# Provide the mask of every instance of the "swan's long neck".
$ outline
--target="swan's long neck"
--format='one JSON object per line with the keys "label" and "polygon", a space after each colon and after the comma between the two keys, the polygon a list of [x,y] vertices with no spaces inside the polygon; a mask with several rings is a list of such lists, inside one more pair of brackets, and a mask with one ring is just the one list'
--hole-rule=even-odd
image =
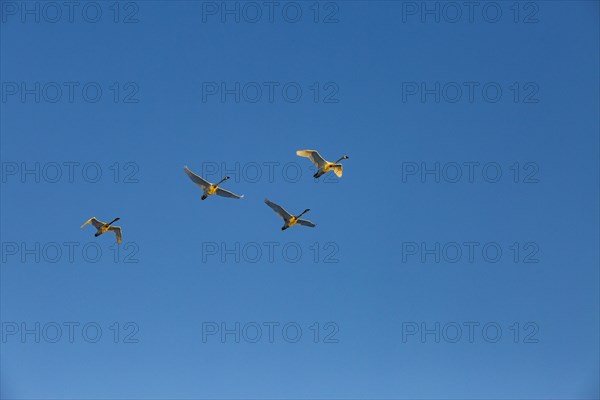
{"label": "swan's long neck", "polygon": [[224,178],[219,181],[219,182],[215,184],[215,187],[219,186],[220,184],[228,179],[229,178],[225,177]]}
{"label": "swan's long neck", "polygon": [[121,218],[115,218],[115,219],[108,223],[107,225],[109,225],[109,226],[113,224],[115,222],[119,220]]}
{"label": "swan's long neck", "polygon": [[302,213],[297,216],[296,215],[296,219],[298,219],[303,215],[309,211],[308,208],[306,211],[305,209]]}
{"label": "swan's long neck", "polygon": [[333,163],[335,164],[339,163],[341,160],[345,159],[345,156],[343,156],[336,161]]}

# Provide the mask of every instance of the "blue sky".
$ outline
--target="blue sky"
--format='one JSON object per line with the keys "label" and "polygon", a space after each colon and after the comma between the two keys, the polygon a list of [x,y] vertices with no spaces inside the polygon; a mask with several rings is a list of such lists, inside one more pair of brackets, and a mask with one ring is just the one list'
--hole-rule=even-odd
{"label": "blue sky", "polygon": [[[0,1],[1,145],[1,396],[18,399],[49,398],[456,398],[599,398],[599,161],[598,2],[483,3],[471,13],[462,3],[410,2],[283,2],[270,14],[264,3],[228,3],[229,15],[220,2],[160,1],[80,3],[70,15],[67,6]],[[212,197],[206,200],[181,170],[184,165],[216,182],[224,173],[233,177],[223,187],[246,196],[242,201]],[[309,160],[295,156],[297,149],[317,149],[330,161],[346,155],[343,179],[327,176],[315,183]],[[296,214],[307,208],[316,229],[297,227],[281,232],[281,220],[262,202],[266,196]],[[94,239],[92,227],[78,228],[91,215],[105,221],[119,216],[125,241],[118,252],[109,233]],[[232,333],[221,337],[222,327],[233,331],[239,323],[239,344]],[[257,325],[263,335],[253,344]]]}

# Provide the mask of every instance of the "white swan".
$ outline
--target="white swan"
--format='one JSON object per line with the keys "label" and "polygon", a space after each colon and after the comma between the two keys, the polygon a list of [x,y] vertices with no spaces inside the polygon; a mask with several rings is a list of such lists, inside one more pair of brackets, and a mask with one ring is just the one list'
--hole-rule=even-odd
{"label": "white swan", "polygon": [[209,196],[215,194],[219,196],[224,197],[239,199],[243,198],[243,195],[238,195],[228,191],[220,188],[219,185],[230,178],[226,176],[217,183],[215,184],[210,183],[194,173],[186,166],[184,170],[191,180],[204,191],[204,193],[201,198],[201,200],[205,200]]}
{"label": "white swan", "polygon": [[313,176],[314,178],[318,178],[331,170],[339,177],[342,177],[343,169],[342,165],[338,163],[344,159],[348,159],[349,157],[345,155],[333,163],[326,160],[315,150],[299,150],[295,153],[299,156],[309,158],[317,168],[317,172]]}
{"label": "white swan", "polygon": [[296,224],[299,224],[303,226],[314,227],[317,225],[311,222],[311,221],[300,219],[302,215],[310,211],[310,209],[305,209],[302,213],[295,217],[280,206],[273,202],[268,199],[264,199],[265,203],[279,215],[284,221],[284,225],[280,230],[285,230]]}
{"label": "white swan", "polygon": [[97,237],[103,234],[108,231],[114,232],[116,236],[117,241],[118,245],[122,243],[122,232],[120,227],[116,226],[112,226],[112,224],[121,218],[116,218],[109,223],[105,223],[93,217],[86,222],[79,228],[82,228],[88,224],[92,224],[97,230],[94,236]]}

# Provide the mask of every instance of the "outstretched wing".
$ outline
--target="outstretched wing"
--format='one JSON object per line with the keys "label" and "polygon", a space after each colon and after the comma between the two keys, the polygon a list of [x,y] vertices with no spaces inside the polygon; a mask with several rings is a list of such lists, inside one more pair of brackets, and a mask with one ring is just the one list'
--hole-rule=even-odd
{"label": "outstretched wing", "polygon": [[312,222],[307,220],[300,219],[296,222],[299,224],[303,226],[311,227],[315,227],[317,225]]}
{"label": "outstretched wing", "polygon": [[283,219],[287,222],[291,219],[292,215],[280,206],[274,203],[268,199],[265,199],[265,203]]}
{"label": "outstretched wing", "polygon": [[91,224],[97,229],[98,229],[106,224],[105,223],[96,219],[97,218],[93,217],[92,218],[85,222],[80,228],[82,228],[87,225],[90,224]]}
{"label": "outstretched wing", "polygon": [[216,194],[222,197],[232,198],[239,199],[243,198],[243,195],[237,195],[233,193],[218,187],[216,191]]}
{"label": "outstretched wing", "polygon": [[333,172],[338,176],[336,177],[342,177],[343,169],[342,165],[340,164],[334,164],[332,167]]}
{"label": "outstretched wing", "polygon": [[120,244],[122,243],[122,232],[120,227],[116,226],[110,226],[108,229],[108,231],[114,232],[116,235],[117,243]]}
{"label": "outstretched wing", "polygon": [[320,169],[327,165],[327,161],[315,150],[299,150],[295,153],[299,156],[309,158],[315,165],[316,167]]}
{"label": "outstretched wing", "polygon": [[211,185],[210,183],[194,173],[186,166],[185,165],[184,170],[184,171],[194,183],[204,190],[208,189]]}

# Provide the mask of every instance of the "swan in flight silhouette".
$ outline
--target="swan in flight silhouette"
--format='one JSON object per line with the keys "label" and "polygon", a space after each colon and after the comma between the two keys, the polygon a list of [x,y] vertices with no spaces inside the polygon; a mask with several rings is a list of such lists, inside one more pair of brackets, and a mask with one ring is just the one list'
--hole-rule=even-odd
{"label": "swan in flight silhouette", "polygon": [[220,180],[218,183],[214,184],[210,183],[194,173],[186,166],[184,169],[185,172],[194,183],[201,188],[204,192],[200,200],[205,200],[209,196],[215,194],[219,196],[224,197],[239,199],[243,198],[243,195],[238,195],[223,189],[219,187],[219,185],[230,178],[227,176]]}
{"label": "swan in flight silhouette", "polygon": [[285,230],[296,224],[299,224],[303,226],[314,227],[317,225],[311,222],[311,221],[300,219],[301,216],[310,211],[310,209],[305,209],[302,213],[295,217],[280,206],[273,202],[268,199],[264,199],[265,203],[283,219],[285,223],[281,228],[281,230]]}
{"label": "swan in flight silhouette", "polygon": [[315,150],[299,150],[295,153],[299,156],[309,158],[317,168],[317,172],[312,177],[317,178],[332,170],[338,177],[342,177],[343,169],[342,165],[338,163],[342,160],[350,158],[346,155],[334,162],[330,162],[326,160]]}
{"label": "swan in flight silhouette", "polygon": [[79,228],[82,228],[88,224],[92,224],[97,230],[94,236],[97,237],[103,234],[108,231],[114,232],[116,236],[117,241],[118,245],[122,243],[122,233],[121,228],[117,226],[113,226],[112,224],[121,218],[116,218],[108,223],[100,221],[94,217],[93,217],[86,222]]}

